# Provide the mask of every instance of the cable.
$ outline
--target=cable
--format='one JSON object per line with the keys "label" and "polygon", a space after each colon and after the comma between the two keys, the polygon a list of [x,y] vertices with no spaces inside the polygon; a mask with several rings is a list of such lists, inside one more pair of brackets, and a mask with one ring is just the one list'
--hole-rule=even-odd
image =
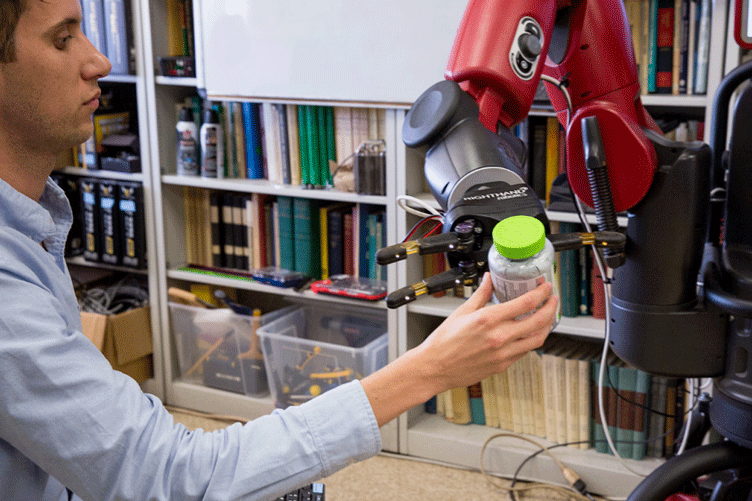
{"label": "cable", "polygon": [[[578,499],[585,501],[593,501],[592,497],[585,494],[585,484],[575,472],[562,464],[560,460],[552,454],[548,447],[544,446],[534,439],[512,433],[498,433],[489,437],[485,442],[482,447],[480,455],[479,467],[482,474],[490,484],[501,490],[511,493],[520,492],[528,490],[544,488],[551,489],[571,495],[573,495]],[[499,437],[508,437],[526,441],[538,447],[544,452],[550,456],[560,469],[565,479],[570,486],[569,488],[560,486],[555,484],[548,484],[537,482],[533,482],[523,486],[505,486],[495,482],[492,478],[485,470],[483,463],[485,451],[490,442]]]}
{"label": "cable", "polygon": [[[693,412],[690,412],[687,419],[683,436],[682,441],[676,455],[681,455],[684,451],[686,447],[690,433],[691,425],[693,416]],[[690,387],[690,395],[694,400],[690,406],[690,410],[697,404],[699,400],[699,396],[695,394],[695,379],[691,378],[689,381]]]}
{"label": "cable", "polygon": [[[420,217],[439,216],[443,217],[443,214],[425,202],[415,197],[408,195],[399,195],[396,200],[399,206],[404,210],[409,213]],[[419,211],[406,204],[407,201],[421,206],[426,209],[428,213]]]}

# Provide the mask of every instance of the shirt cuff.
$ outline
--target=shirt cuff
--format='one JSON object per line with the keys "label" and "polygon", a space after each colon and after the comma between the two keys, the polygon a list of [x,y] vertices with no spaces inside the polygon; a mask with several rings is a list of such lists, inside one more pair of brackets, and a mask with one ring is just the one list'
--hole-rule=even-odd
{"label": "shirt cuff", "polygon": [[319,452],[324,477],[328,476],[353,462],[363,460],[373,456],[381,450],[381,434],[369,401],[359,381],[355,380],[332,389],[303,405],[301,409],[308,425],[316,447]]}

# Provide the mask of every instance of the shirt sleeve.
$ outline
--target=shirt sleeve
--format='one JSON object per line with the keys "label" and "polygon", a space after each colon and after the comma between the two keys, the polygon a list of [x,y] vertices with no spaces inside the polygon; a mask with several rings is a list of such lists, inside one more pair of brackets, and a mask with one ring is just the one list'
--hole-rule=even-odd
{"label": "shirt sleeve", "polygon": [[0,288],[6,295],[0,303],[0,402],[0,437],[86,501],[103,501],[115,499],[161,500],[165,499],[244,500],[267,499],[328,475],[353,461],[370,457],[381,449],[381,437],[367,397],[358,381],[342,385],[300,406],[277,411],[242,425],[236,424],[216,432],[190,431],[175,422],[156,397],[144,394],[136,381],[111,369],[109,363],[82,333],[66,324],[63,304],[43,286],[4,271],[0,272]]}

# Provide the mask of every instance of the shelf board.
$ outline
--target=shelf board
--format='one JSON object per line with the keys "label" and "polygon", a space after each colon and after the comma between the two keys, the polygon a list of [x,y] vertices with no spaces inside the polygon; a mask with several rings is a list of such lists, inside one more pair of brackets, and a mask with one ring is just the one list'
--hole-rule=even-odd
{"label": "shelf board", "polygon": [[135,75],[127,75],[111,74],[103,78],[99,79],[100,82],[107,83],[111,82],[116,83],[126,83],[135,84],[139,82],[139,77]]}
{"label": "shelf board", "polygon": [[56,172],[72,175],[98,178],[115,180],[119,180],[135,182],[143,182],[145,176],[141,173],[124,173],[115,171],[87,169],[78,167],[69,166],[57,170]]}
{"label": "shelf board", "polygon": [[159,85],[175,86],[184,87],[197,87],[197,79],[194,77],[177,77],[159,76],[155,76],[155,83]]}
{"label": "shelf board", "polygon": [[124,266],[111,265],[106,263],[90,261],[83,258],[83,256],[67,257],[65,262],[70,266],[77,266],[93,268],[137,274],[144,275],[148,274],[148,269],[140,269]]}
{"label": "shelf board", "polygon": [[255,397],[225,391],[181,380],[175,380],[172,384],[173,395],[169,402],[170,405],[209,413],[216,413],[219,408],[223,415],[232,415],[248,419],[253,419],[257,417],[271,413],[275,407],[271,396]]}
{"label": "shelf board", "polygon": [[[478,425],[458,425],[450,423],[439,416],[423,413],[415,417],[408,426],[407,439],[409,455],[479,470],[481,447],[491,436],[505,431],[495,428]],[[625,499],[643,478],[628,471],[614,456],[598,453],[593,450],[582,450],[566,447],[557,447],[551,451],[564,464],[579,474],[592,493]],[[484,468],[491,473],[510,479],[518,467],[527,457],[539,449],[526,441],[505,437],[500,437],[489,443],[484,455]],[[519,480],[540,481],[566,485],[561,472],[552,459],[545,454],[540,454],[533,460],[529,461],[520,473]],[[625,460],[629,467],[642,474],[647,474],[663,463],[660,459],[650,458],[641,461]],[[538,437],[530,437],[545,446],[554,445]]]}
{"label": "shelf board", "polygon": [[[566,334],[595,339],[604,339],[605,327],[605,321],[588,316],[581,316],[577,317],[562,317],[554,332],[562,334]],[[409,304],[407,308],[410,313],[414,313],[440,317],[447,317],[456,309],[465,302],[465,299],[457,298],[448,295],[438,298],[426,297]]]}
{"label": "shelf board", "polygon": [[709,97],[706,95],[672,95],[649,94],[645,95],[641,95],[642,105],[649,106],[681,107],[685,107],[705,108],[709,102]]}
{"label": "shelf board", "polygon": [[385,196],[362,195],[355,193],[340,191],[332,188],[322,189],[311,189],[300,186],[286,185],[271,182],[265,179],[216,179],[193,176],[163,175],[162,182],[168,185],[197,187],[201,188],[239,192],[269,194],[269,195],[328,200],[333,200],[356,203],[364,203],[378,205],[384,205],[388,202]]}
{"label": "shelf board", "polygon": [[353,299],[332,295],[316,293],[310,290],[298,292],[291,288],[278,287],[264,284],[249,279],[237,278],[230,278],[195,272],[172,269],[167,272],[168,278],[190,282],[207,284],[238,289],[261,292],[292,298],[342,304],[357,307],[364,307],[386,309],[386,304],[385,300],[373,301],[368,301]]}

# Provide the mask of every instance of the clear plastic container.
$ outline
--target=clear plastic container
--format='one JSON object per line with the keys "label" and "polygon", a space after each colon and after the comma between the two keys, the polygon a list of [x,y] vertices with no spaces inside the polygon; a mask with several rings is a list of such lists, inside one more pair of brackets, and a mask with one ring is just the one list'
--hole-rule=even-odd
{"label": "clear plastic container", "polygon": [[[551,282],[554,287],[554,294],[558,293],[555,271],[555,252],[552,244],[545,236],[545,227],[538,219],[522,215],[509,217],[497,223],[492,232],[494,244],[490,249],[488,263],[494,287],[493,301],[497,303],[505,302],[516,298],[535,288],[543,282]],[[555,328],[560,318],[560,308],[558,308],[554,324]]]}
{"label": "clear plastic container", "polygon": [[257,332],[260,339],[269,381],[269,388],[276,406],[281,408],[302,403],[328,390],[346,382],[364,377],[386,365],[388,357],[388,344],[386,312],[382,310],[350,307],[327,302],[326,306],[302,306],[259,328]]}

